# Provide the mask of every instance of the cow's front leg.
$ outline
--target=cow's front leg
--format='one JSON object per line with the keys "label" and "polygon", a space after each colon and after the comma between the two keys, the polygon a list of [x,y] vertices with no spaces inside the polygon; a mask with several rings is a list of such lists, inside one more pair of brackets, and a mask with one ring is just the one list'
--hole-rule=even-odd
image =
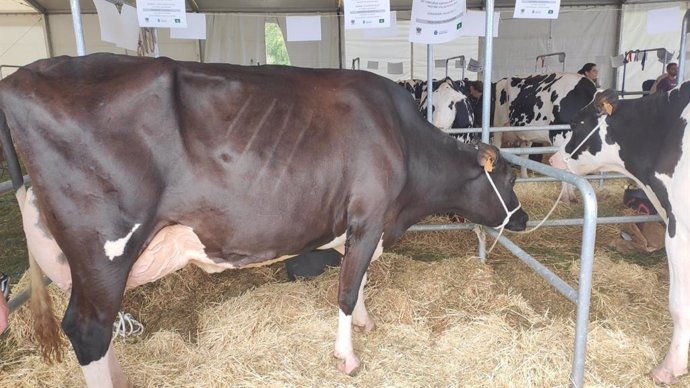
{"label": "cow's front leg", "polygon": [[373,328],[373,322],[369,317],[364,306],[362,289],[367,268],[381,238],[381,227],[376,227],[374,231],[370,231],[368,226],[363,224],[356,224],[351,226],[348,235],[347,249],[340,270],[338,302],[340,310],[334,356],[339,359],[338,369],[342,372],[351,375],[355,373],[360,366],[360,362],[354,352],[352,341],[352,334],[353,314],[361,299],[361,305],[357,312],[357,324]]}
{"label": "cow's front leg", "polygon": [[677,382],[679,377],[687,373],[688,351],[690,340],[690,264],[687,260],[688,256],[687,248],[690,244],[690,231],[677,221],[676,235],[672,238],[666,233],[666,247],[668,258],[670,278],[669,303],[670,312],[673,320],[673,334],[670,347],[662,363],[655,367],[650,373],[654,381],[661,384],[672,384]]}
{"label": "cow's front leg", "polygon": [[70,265],[72,277],[72,289],[69,302],[62,323],[62,328],[72,344],[75,353],[89,388],[127,387],[129,385],[115,357],[111,342],[114,318],[120,308],[129,272],[143,244],[144,238],[150,233],[150,229],[146,226],[140,228],[138,223],[126,230],[112,231],[102,227],[97,235],[118,236],[126,235],[112,244],[109,238],[102,244],[94,232],[83,231],[81,239],[75,239],[65,246],[65,253]]}

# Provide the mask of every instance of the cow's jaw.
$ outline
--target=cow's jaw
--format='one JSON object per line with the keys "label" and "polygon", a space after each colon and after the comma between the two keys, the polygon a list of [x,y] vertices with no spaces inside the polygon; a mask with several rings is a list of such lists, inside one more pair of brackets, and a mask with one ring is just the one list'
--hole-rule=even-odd
{"label": "cow's jaw", "polygon": [[[593,154],[589,149],[582,150],[577,156],[577,159],[572,158],[570,153],[565,151],[565,147],[568,143],[562,145],[558,152],[551,157],[549,161],[552,166],[557,168],[564,169],[577,175],[582,176],[599,171],[612,171],[625,173],[624,163],[620,157],[620,146],[616,143],[610,144],[606,142],[606,138],[608,125],[604,122],[602,122],[597,133],[592,134],[592,138],[598,137],[601,142],[601,150]],[[574,152],[580,150],[572,150]]]}

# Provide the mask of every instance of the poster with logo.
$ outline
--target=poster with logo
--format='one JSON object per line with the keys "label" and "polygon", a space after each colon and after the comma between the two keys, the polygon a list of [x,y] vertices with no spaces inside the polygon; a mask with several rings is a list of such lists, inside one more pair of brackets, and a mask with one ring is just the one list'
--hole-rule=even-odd
{"label": "poster with logo", "polygon": [[428,44],[437,44],[449,42],[459,37],[462,26],[462,18],[466,11],[466,0],[413,0],[410,24],[409,38],[410,42]]}
{"label": "poster with logo", "polygon": [[560,6],[560,0],[516,0],[515,9],[513,17],[516,18],[541,19],[557,19],[558,17]]}
{"label": "poster with logo", "polygon": [[344,24],[346,29],[362,29],[385,28],[390,26],[390,0],[344,0]]}
{"label": "poster with logo", "polygon": [[140,27],[158,27],[181,28],[187,28],[186,9],[185,0],[137,0],[137,13]]}

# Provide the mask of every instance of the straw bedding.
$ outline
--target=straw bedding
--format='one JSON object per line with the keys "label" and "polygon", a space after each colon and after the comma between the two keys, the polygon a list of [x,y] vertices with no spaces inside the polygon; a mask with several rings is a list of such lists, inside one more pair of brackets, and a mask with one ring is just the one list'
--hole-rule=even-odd
{"label": "straw bedding", "polygon": [[[357,377],[344,376],[337,372],[332,354],[337,318],[337,268],[314,279],[288,283],[282,265],[208,275],[195,268],[186,268],[169,277],[127,293],[123,308],[147,326],[143,337],[115,341],[115,348],[125,372],[138,387],[309,386],[388,386],[547,387],[567,385],[572,354],[575,315],[574,306],[500,246],[493,251],[486,266],[475,258],[476,240],[471,232],[441,232],[437,233],[411,233],[370,267],[366,303],[379,328],[372,333],[353,333],[354,346],[364,365]],[[586,371],[586,384],[599,387],[654,386],[645,375],[663,356],[671,334],[671,322],[667,309],[668,278],[664,254],[623,257],[605,247],[618,234],[618,226],[603,226],[598,229]],[[46,366],[33,349],[26,307],[11,317],[11,332],[2,337],[0,379],[6,387],[82,387],[84,381],[72,353],[62,365]],[[576,286],[579,268],[579,227],[543,229],[529,235],[509,236],[571,284]],[[517,191],[533,220],[544,215],[559,192],[557,185],[521,185]],[[599,189],[600,215],[616,215],[622,211],[620,181]],[[574,217],[582,214],[581,205],[559,206],[554,217]],[[60,317],[67,304],[67,296],[51,286],[51,294]],[[445,218],[437,217],[426,222],[445,222]]]}

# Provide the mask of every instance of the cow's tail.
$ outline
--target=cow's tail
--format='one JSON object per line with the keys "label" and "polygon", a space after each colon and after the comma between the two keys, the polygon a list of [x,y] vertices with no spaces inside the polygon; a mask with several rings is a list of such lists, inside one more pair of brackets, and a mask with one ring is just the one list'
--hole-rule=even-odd
{"label": "cow's tail", "polygon": [[[54,313],[50,297],[43,281],[43,273],[28,247],[28,252],[30,269],[31,291],[30,307],[32,314],[34,329],[34,333],[44,360],[49,364],[54,361],[61,362],[63,351],[63,342],[58,323]],[[2,148],[19,205],[20,212],[26,202],[26,190],[20,166],[4,113],[0,109],[0,144]]]}

